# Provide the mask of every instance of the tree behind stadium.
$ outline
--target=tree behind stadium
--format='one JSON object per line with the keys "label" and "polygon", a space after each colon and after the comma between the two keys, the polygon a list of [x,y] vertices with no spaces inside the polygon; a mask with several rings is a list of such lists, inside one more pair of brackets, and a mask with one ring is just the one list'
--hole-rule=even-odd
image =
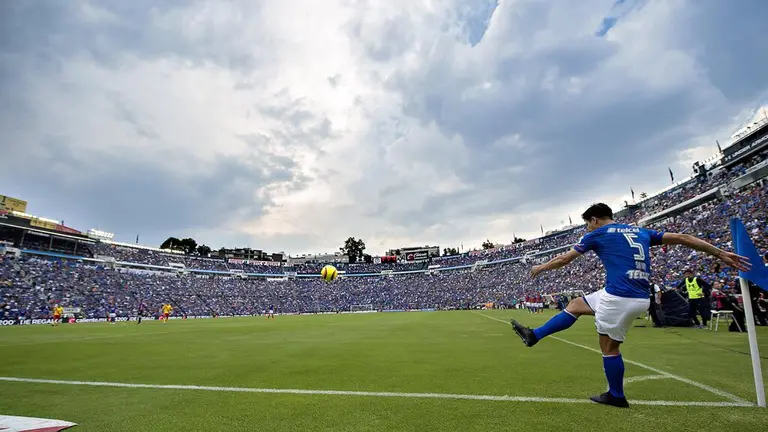
{"label": "tree behind stadium", "polygon": [[340,247],[340,251],[347,255],[349,259],[349,263],[354,263],[363,258],[363,254],[366,247],[365,242],[361,239],[357,239],[354,237],[350,237],[344,241],[344,245]]}
{"label": "tree behind stadium", "polygon": [[174,250],[181,251],[187,254],[191,254],[197,251],[198,244],[194,239],[190,238],[179,239],[175,237],[170,237],[161,244],[160,249],[169,249]]}
{"label": "tree behind stadium", "polygon": [[450,256],[459,255],[459,250],[460,249],[451,247],[452,248],[444,248],[443,251],[443,256]]}

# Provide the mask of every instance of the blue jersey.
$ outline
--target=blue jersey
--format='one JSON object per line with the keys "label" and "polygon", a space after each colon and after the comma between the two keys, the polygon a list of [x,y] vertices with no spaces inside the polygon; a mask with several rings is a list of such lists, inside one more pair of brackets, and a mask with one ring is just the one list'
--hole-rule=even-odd
{"label": "blue jersey", "polygon": [[605,290],[609,293],[620,297],[635,298],[649,298],[650,290],[651,267],[649,250],[651,246],[661,245],[663,233],[648,229],[636,227],[624,224],[610,224],[599,228],[587,234],[574,246],[574,250],[582,254],[591,250],[595,252],[602,262],[606,272]]}

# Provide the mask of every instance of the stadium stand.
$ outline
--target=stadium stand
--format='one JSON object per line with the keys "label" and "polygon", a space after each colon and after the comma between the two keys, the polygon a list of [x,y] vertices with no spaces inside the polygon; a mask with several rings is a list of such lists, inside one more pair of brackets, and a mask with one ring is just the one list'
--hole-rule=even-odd
{"label": "stadium stand", "polygon": [[[134,316],[142,303],[154,314],[162,303],[172,303],[179,315],[197,316],[256,315],[273,304],[280,313],[305,313],[349,310],[355,305],[368,305],[377,310],[436,309],[468,308],[489,303],[514,308],[528,293],[555,294],[567,289],[590,292],[600,288],[604,271],[594,256],[589,255],[564,269],[546,274],[534,281],[528,278],[529,265],[520,263],[521,256],[538,263],[566,250],[584,234],[584,226],[573,226],[540,238],[485,251],[476,251],[414,263],[382,263],[336,264],[344,275],[333,283],[324,283],[317,276],[324,262],[287,264],[206,258],[167,253],[160,250],[102,242],[60,241],[43,236],[27,235],[20,258],[6,254],[0,262],[0,319],[47,318],[54,303],[81,308],[83,317],[103,318],[111,305],[116,305],[122,316]],[[765,253],[768,245],[768,173],[754,175],[768,165],[764,151],[728,168],[715,167],[657,195],[648,198],[617,213],[617,219],[627,223],[648,223],[652,228],[690,233],[703,237],[720,246],[729,247],[728,219],[736,215],[744,221],[759,248]],[[709,258],[682,248],[661,247],[653,253],[654,281],[668,288],[676,287],[683,269],[691,268],[710,282],[721,280],[727,289],[736,289],[735,271],[719,265]],[[3,228],[0,239],[11,243],[18,240],[18,232]],[[32,250],[78,255],[70,259],[36,253]],[[682,202],[692,202],[687,208],[679,207]]]}

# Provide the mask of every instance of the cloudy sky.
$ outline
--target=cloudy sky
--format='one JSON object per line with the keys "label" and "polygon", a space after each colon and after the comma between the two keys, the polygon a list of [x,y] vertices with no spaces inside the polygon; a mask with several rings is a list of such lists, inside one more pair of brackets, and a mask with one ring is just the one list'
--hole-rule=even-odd
{"label": "cloudy sky", "polygon": [[717,138],[723,142],[768,99],[768,39],[765,34],[766,0],[583,0],[402,0],[86,1],[30,0],[0,2],[0,193],[29,201],[29,213],[62,220],[78,229],[98,228],[114,232],[118,240],[156,245],[169,235],[190,236],[212,246],[247,246],[295,254],[334,251],[348,235],[364,238],[373,254],[405,245],[478,246],[485,237],[500,243],[556,227],[595,200],[618,204],[633,190],[652,192],[668,185],[667,165],[681,178],[689,174],[692,162],[713,155]]}

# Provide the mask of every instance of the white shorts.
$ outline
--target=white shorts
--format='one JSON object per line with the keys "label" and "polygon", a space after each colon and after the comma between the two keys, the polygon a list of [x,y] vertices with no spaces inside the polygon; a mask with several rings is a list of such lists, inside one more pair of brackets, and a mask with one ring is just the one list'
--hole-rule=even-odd
{"label": "white shorts", "polygon": [[628,331],[635,319],[647,311],[651,301],[647,298],[633,298],[619,297],[606,292],[605,288],[583,297],[589,306],[595,312],[595,323],[598,334],[605,335],[618,342],[623,342]]}
{"label": "white shorts", "polygon": [[274,314],[274,310],[270,310],[269,309],[268,314]]}
{"label": "white shorts", "polygon": [[115,318],[116,316],[116,314],[114,313],[110,313],[109,316],[111,318]]}

